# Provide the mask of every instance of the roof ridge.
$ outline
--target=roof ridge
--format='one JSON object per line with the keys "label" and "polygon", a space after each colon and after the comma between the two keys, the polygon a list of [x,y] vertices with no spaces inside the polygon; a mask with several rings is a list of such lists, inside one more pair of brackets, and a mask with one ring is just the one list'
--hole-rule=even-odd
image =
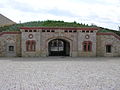
{"label": "roof ridge", "polygon": [[15,23],[17,23],[13,21],[7,17],[0,13],[1,16],[8,19],[9,20]]}

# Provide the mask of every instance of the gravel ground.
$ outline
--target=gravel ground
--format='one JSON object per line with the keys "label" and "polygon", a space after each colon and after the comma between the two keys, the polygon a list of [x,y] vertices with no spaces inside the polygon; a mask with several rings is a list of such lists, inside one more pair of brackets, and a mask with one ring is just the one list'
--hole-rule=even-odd
{"label": "gravel ground", "polygon": [[106,57],[108,58],[102,57],[91,57],[85,58],[81,57],[77,58],[65,57],[49,57],[47,58],[0,58],[0,90],[120,90],[120,57]]}

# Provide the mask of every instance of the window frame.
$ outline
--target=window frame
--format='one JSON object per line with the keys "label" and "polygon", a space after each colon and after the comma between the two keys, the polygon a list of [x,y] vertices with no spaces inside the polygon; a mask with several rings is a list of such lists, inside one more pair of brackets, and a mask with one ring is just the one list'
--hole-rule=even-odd
{"label": "window frame", "polygon": [[92,42],[90,41],[84,41],[83,44],[83,51],[86,52],[91,52],[92,50]]}
{"label": "window frame", "polygon": [[14,52],[15,49],[13,45],[10,45],[8,48],[8,49],[10,52]]}
{"label": "window frame", "polygon": [[107,44],[105,48],[106,49],[106,53],[112,53],[112,45],[111,44]]}
{"label": "window frame", "polygon": [[27,40],[26,43],[26,51],[30,52],[34,51],[32,52],[36,51],[36,41],[34,40]]}

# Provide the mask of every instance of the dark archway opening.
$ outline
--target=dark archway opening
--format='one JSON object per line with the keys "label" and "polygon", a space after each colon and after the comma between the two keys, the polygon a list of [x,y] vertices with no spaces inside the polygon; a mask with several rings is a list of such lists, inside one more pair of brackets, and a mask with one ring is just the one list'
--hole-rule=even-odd
{"label": "dark archway opening", "polygon": [[70,43],[68,41],[61,39],[53,39],[55,40],[51,40],[48,44],[49,57],[50,56],[70,56]]}

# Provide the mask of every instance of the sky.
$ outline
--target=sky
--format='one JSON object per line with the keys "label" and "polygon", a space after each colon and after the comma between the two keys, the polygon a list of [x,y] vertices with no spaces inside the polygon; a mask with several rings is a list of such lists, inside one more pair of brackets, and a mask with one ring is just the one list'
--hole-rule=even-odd
{"label": "sky", "polygon": [[111,29],[118,30],[118,26],[120,26],[120,0],[0,0],[0,14],[2,14],[5,16],[18,23],[21,22],[37,21],[50,20],[62,20],[68,22],[73,22],[75,21],[79,23],[83,23],[91,25],[92,24],[103,27]]}

